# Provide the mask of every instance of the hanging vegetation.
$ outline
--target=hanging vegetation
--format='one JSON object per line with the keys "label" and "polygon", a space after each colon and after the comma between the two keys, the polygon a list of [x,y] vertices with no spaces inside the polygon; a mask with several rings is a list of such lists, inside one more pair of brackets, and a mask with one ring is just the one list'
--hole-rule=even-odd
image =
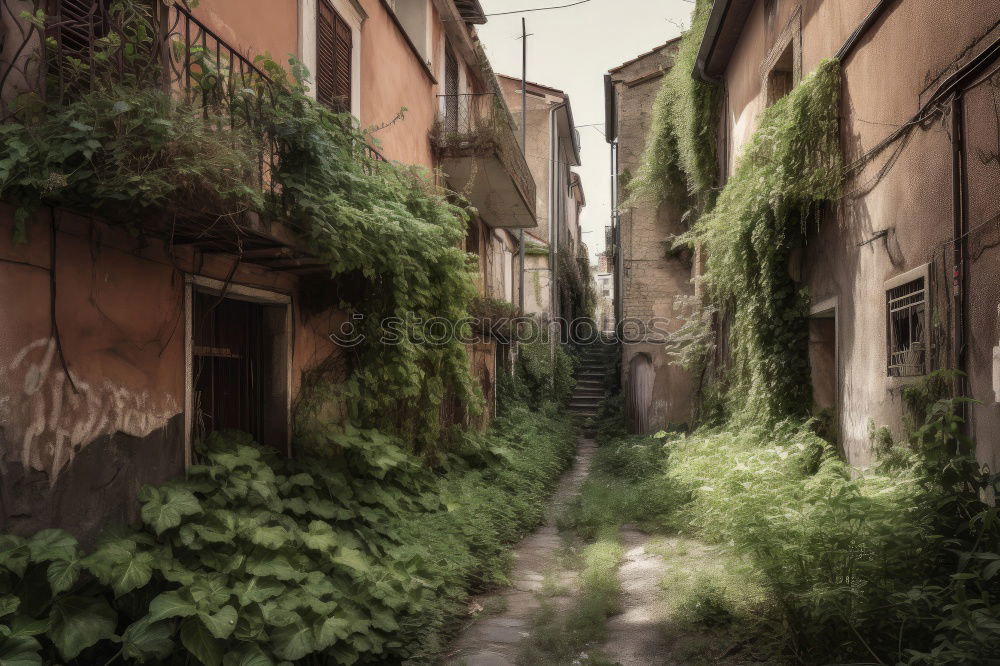
{"label": "hanging vegetation", "polygon": [[718,169],[716,155],[718,118],[721,93],[718,86],[694,78],[692,74],[713,5],[713,0],[697,0],[692,15],[690,28],[682,35],[674,60],[664,77],[653,107],[653,120],[641,166],[631,183],[628,192],[657,202],[665,200],[686,204],[693,204],[700,209],[709,206],[718,181]]}
{"label": "hanging vegetation", "polygon": [[[475,414],[481,408],[477,385],[471,379],[464,347],[453,336],[443,344],[425,344],[421,320],[444,319],[458,331],[475,291],[459,242],[464,234],[465,214],[419,170],[371,158],[364,135],[353,127],[352,119],[311,100],[302,81],[308,72],[294,60],[290,71],[265,57],[257,60],[269,78],[234,82],[201,50],[194,55],[201,74],[197,109],[187,96],[163,92],[159,62],[151,59],[158,32],[147,7],[137,2],[113,2],[110,19],[117,32],[98,40],[89,66],[66,67],[80,84],[63,83],[73,94],[23,97],[12,120],[0,126],[0,198],[18,206],[15,240],[25,240],[34,210],[47,205],[91,211],[128,226],[135,234],[162,233],[170,219],[203,220],[205,225],[234,226],[248,211],[288,222],[330,267],[331,281],[319,305],[345,308],[364,315],[363,332],[369,343],[356,348],[351,373],[339,392],[354,424],[395,430],[417,449],[435,450],[441,437],[441,410],[446,398],[458,404],[463,414]],[[381,322],[390,316],[414,323],[396,346],[381,345]],[[270,172],[261,174],[260,155],[269,156]],[[31,19],[45,25],[44,14]]]}
{"label": "hanging vegetation", "polygon": [[807,344],[808,295],[791,279],[789,262],[792,248],[801,243],[808,223],[818,221],[823,204],[838,197],[842,176],[838,117],[841,68],[836,60],[823,61],[796,89],[762,113],[756,133],[743,151],[735,173],[721,193],[715,206],[682,240],[700,244],[708,256],[705,283],[716,303],[731,304],[735,311],[731,340],[733,365],[731,394],[734,413],[759,422],[800,414],[811,404]]}

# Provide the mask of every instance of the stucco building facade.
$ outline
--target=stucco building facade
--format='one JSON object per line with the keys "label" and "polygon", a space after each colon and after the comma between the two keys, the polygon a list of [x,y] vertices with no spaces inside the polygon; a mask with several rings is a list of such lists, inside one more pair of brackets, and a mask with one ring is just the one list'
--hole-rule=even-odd
{"label": "stucco building facade", "polygon": [[810,351],[815,409],[832,409],[843,453],[852,464],[864,465],[872,462],[871,425],[887,424],[900,435],[904,410],[901,390],[937,368],[962,369],[969,378],[957,381],[957,391],[977,400],[967,411],[969,433],[977,440],[979,459],[995,470],[1000,462],[1000,406],[996,389],[1000,372],[1000,206],[997,101],[1000,97],[1000,1],[957,0],[945,7],[930,0],[885,1],[857,0],[717,0],[699,56],[697,75],[724,87],[724,102],[719,130],[721,178],[731,174],[764,109],[825,59],[839,56],[842,66],[841,138],[847,169],[842,198],[825,210],[818,228],[811,229],[791,271],[809,291],[811,300]]}
{"label": "stucco building facade", "polygon": [[[191,227],[137,237],[121,226],[69,210],[43,210],[31,224],[27,242],[13,242],[14,207],[0,202],[0,443],[0,531],[30,533],[46,527],[63,527],[87,539],[108,521],[128,522],[136,518],[138,488],[177,476],[191,461],[194,440],[221,426],[245,429],[274,448],[290,450],[293,409],[306,374],[322,366],[341,366],[345,352],[329,337],[347,324],[348,314],[336,309],[311,310],[305,293],[330,273],[305,241],[280,222],[247,215],[222,232]],[[518,152],[446,151],[440,127],[450,125],[461,98],[497,85],[483,62],[474,27],[486,20],[476,2],[444,0],[254,0],[210,0],[190,9],[183,3],[156,3],[168,39],[199,43],[256,78],[254,57],[267,52],[284,65],[293,57],[311,71],[310,94],[354,116],[359,127],[371,129],[372,155],[430,170],[444,165],[448,156],[454,169],[437,184],[459,190],[462,166],[478,160],[508,181],[492,188],[502,198],[487,202],[473,187],[469,200],[480,212],[469,227],[483,241],[467,248],[479,256],[481,293],[514,301],[514,235],[493,233],[498,226],[535,226],[533,184]],[[1,66],[7,70],[38,45],[29,38],[21,52],[16,35],[26,34],[19,11],[3,11]],[[496,344],[488,341],[469,347],[470,363],[491,405],[496,368]],[[15,76],[4,79],[3,100],[9,103],[26,81]],[[255,378],[237,386],[219,379],[228,373]],[[177,89],[184,87],[183,67],[174,62]],[[30,1],[0,0],[12,8],[26,8]],[[513,122],[504,108],[491,122]],[[88,25],[64,23],[65,29],[89,30]],[[236,371],[225,364],[244,363]]]}
{"label": "stucco building facade", "polygon": [[[528,81],[524,97],[527,101],[525,157],[537,187],[535,203],[537,226],[531,230],[525,241],[535,245],[535,251],[525,254],[525,313],[537,316],[544,320],[568,317],[566,304],[560,300],[558,254],[564,253],[575,262],[581,251],[580,216],[586,201],[580,176],[571,169],[581,164],[580,149],[569,96],[560,90]],[[522,106],[521,79],[500,75],[498,79],[507,105],[518,127],[518,138],[521,138]]]}

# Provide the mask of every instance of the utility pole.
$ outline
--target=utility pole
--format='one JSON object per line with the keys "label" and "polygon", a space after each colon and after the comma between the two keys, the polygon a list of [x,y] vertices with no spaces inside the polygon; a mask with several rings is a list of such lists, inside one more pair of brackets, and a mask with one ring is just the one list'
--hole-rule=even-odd
{"label": "utility pole", "polygon": [[[522,16],[522,77],[521,100],[522,105],[521,114],[521,133],[522,153],[526,161],[526,122],[527,118],[526,97],[527,43],[526,21]],[[523,227],[519,232],[519,298],[520,314],[524,316],[525,306],[525,233]]]}

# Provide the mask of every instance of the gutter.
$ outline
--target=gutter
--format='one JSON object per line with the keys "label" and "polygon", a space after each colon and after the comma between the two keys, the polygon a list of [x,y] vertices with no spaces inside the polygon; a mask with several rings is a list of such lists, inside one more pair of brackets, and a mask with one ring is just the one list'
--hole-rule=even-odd
{"label": "gutter", "polygon": [[701,43],[693,74],[694,78],[708,83],[721,84],[723,78],[711,76],[707,73],[708,63],[717,47],[721,29],[729,15],[733,0],[716,0],[706,28],[706,31]]}

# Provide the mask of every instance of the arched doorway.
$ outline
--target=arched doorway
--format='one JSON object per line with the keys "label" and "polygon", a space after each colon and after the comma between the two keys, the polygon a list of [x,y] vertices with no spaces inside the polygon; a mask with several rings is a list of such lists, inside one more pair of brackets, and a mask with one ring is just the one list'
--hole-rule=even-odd
{"label": "arched doorway", "polygon": [[626,416],[630,432],[637,434],[645,434],[651,431],[652,416],[651,412],[653,387],[655,373],[650,356],[645,353],[638,353],[630,360],[626,396]]}

